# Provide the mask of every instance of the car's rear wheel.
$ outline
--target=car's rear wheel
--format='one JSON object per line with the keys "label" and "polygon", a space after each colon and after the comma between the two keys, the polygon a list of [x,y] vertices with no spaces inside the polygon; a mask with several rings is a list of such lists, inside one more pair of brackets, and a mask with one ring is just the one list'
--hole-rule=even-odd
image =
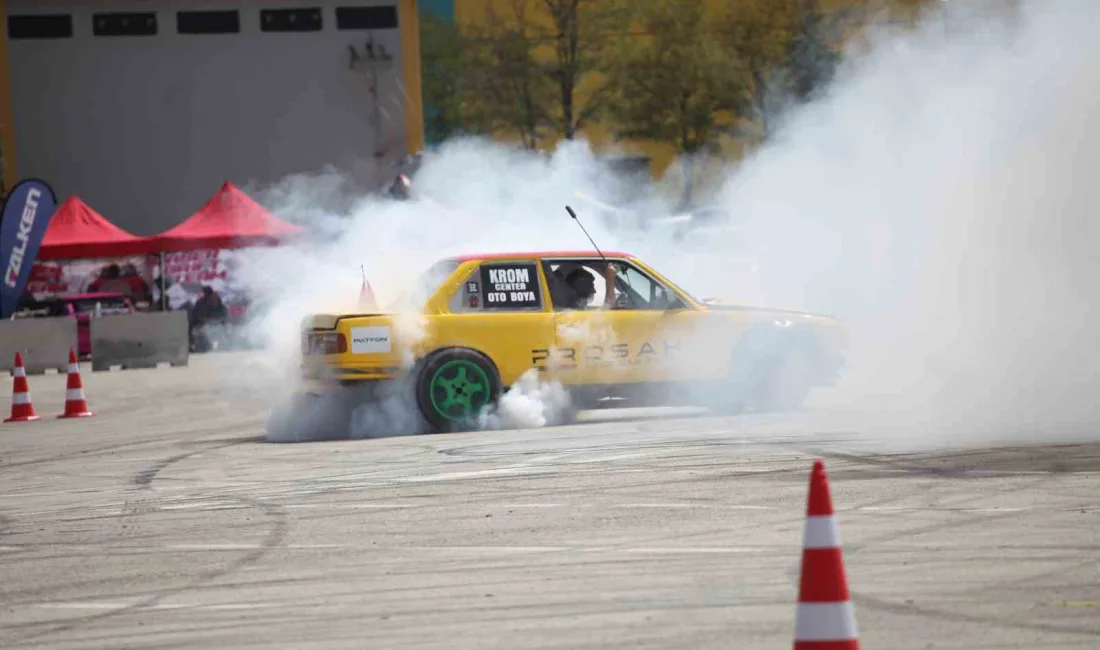
{"label": "car's rear wheel", "polygon": [[478,418],[496,403],[501,391],[499,376],[493,364],[482,354],[466,349],[455,348],[436,353],[426,359],[422,364],[417,377],[417,399],[420,410],[429,423],[438,431],[447,432],[463,431],[477,428]]}
{"label": "car's rear wheel", "polygon": [[349,397],[344,390],[335,390],[324,394],[308,393],[300,393],[293,396],[287,403],[276,409],[269,415],[265,427],[265,439],[269,442],[310,442],[348,439],[350,429],[352,405]]}

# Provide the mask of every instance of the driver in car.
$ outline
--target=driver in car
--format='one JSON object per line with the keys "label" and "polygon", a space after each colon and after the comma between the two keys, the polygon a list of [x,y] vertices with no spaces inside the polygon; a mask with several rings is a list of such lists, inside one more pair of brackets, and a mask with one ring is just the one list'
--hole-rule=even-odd
{"label": "driver in car", "polygon": [[[588,308],[596,293],[594,276],[583,266],[577,265],[566,273],[564,279],[569,295],[563,296],[566,308],[579,310]],[[607,264],[604,268],[605,291],[604,308],[612,308],[615,304],[615,296],[614,283],[616,276],[616,271],[613,265]]]}

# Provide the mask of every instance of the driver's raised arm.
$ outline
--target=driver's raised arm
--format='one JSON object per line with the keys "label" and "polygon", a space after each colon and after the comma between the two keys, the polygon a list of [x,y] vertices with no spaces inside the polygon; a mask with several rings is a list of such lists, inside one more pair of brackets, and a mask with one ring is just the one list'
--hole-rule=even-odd
{"label": "driver's raised arm", "polygon": [[613,264],[609,263],[604,267],[605,293],[604,308],[612,308],[616,305],[615,288],[616,271]]}

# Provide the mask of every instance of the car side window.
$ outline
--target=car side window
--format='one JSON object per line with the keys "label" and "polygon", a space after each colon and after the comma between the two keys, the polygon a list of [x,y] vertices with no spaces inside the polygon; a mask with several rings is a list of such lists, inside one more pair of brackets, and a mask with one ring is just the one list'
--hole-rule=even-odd
{"label": "car side window", "polygon": [[533,261],[485,261],[464,280],[450,301],[451,311],[459,313],[480,312],[527,312],[543,310],[543,299],[537,264]]}
{"label": "car side window", "polygon": [[[552,303],[555,310],[581,310],[604,309],[606,286],[604,271],[606,263],[601,259],[570,259],[566,260],[548,260],[544,262]],[[614,288],[614,309],[639,309],[662,310],[682,305],[682,301],[670,289],[627,261],[613,259],[608,261],[615,267],[616,273]]]}
{"label": "car side window", "polygon": [[582,259],[571,259],[567,260],[544,260],[543,266],[549,288],[551,303],[555,311],[589,309],[600,309],[604,303],[605,291],[605,282],[601,269],[603,264],[602,260]]}
{"label": "car side window", "polygon": [[481,295],[480,282],[478,281],[479,269],[475,267],[463,280],[452,295],[449,302],[449,309],[451,313],[481,312]]}

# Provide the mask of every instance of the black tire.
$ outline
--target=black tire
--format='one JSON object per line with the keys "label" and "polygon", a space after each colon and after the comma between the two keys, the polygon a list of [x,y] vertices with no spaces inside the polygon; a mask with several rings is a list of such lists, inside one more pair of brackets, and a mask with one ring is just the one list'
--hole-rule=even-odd
{"label": "black tire", "polygon": [[764,371],[750,399],[752,411],[760,413],[793,413],[800,409],[814,387],[812,359],[807,350],[795,347],[773,360]]}
{"label": "black tire", "polygon": [[352,406],[350,396],[342,390],[324,394],[304,393],[296,394],[283,406],[274,410],[267,419],[265,429],[265,441],[279,443],[330,441],[347,439],[350,433]]}
{"label": "black tire", "polygon": [[569,404],[563,408],[561,413],[556,418],[552,425],[557,426],[569,426],[579,424],[580,422],[579,416],[581,409],[573,404]]}
{"label": "black tire", "polygon": [[748,403],[748,389],[728,381],[721,383],[710,390],[705,401],[705,406],[711,411],[716,414],[727,416],[741,415],[746,411]]}
{"label": "black tire", "polygon": [[726,415],[737,415],[749,412],[795,412],[803,405],[814,385],[814,339],[808,332],[762,328],[748,334],[733,355],[729,375],[710,399],[710,409]]}
{"label": "black tire", "polygon": [[501,394],[501,383],[498,372],[493,363],[483,354],[465,348],[451,348],[431,354],[420,364],[416,378],[416,392],[418,408],[435,431],[444,433],[477,430],[479,416],[494,408]]}

